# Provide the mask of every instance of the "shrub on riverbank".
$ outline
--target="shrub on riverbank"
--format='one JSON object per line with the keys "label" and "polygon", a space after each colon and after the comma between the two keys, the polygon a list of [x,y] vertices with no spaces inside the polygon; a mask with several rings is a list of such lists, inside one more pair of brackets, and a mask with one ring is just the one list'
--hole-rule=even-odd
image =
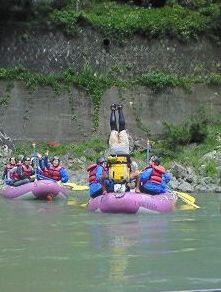
{"label": "shrub on riverbank", "polygon": [[176,37],[185,40],[191,38],[196,38],[199,34],[208,32],[217,28],[218,20],[221,14],[219,5],[215,4],[209,4],[202,6],[199,5],[198,10],[191,9],[178,5],[165,6],[162,8],[147,9],[142,7],[136,7],[125,4],[118,4],[113,1],[108,1],[101,3],[96,3],[85,9],[76,9],[76,5],[71,4],[60,10],[54,10],[50,16],[51,21],[58,25],[62,25],[67,33],[71,33],[76,32],[78,27],[82,21],[87,23],[103,32],[107,36],[113,37],[119,40],[124,39],[136,33],[149,37],[160,37],[165,36]]}

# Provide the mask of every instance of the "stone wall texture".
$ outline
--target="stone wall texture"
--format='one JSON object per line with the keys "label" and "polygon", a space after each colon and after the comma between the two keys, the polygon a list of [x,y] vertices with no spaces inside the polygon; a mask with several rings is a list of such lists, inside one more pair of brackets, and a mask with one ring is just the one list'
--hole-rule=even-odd
{"label": "stone wall texture", "polygon": [[[0,127],[11,137],[18,143],[28,141],[32,141],[40,142],[47,141],[63,143],[67,143],[85,141],[95,135],[103,138],[108,137],[110,130],[109,124],[110,104],[114,102],[123,103],[128,132],[134,137],[146,137],[146,133],[141,129],[141,125],[150,130],[152,135],[160,135],[164,133],[163,122],[178,123],[188,119],[189,115],[195,115],[202,104],[208,109],[208,112],[212,117],[221,113],[221,88],[200,86],[193,87],[191,93],[178,88],[171,90],[166,90],[157,94],[144,87],[136,87],[131,90],[127,89],[111,88],[104,93],[101,104],[99,118],[100,116],[99,126],[94,133],[93,118],[93,105],[89,96],[84,92],[73,88],[71,93],[64,93],[60,95],[56,95],[50,87],[40,87],[32,93],[28,92],[25,86],[22,82],[16,81],[10,93],[9,103],[5,105],[0,105]],[[0,96],[4,96],[7,86],[7,82],[1,80],[0,85]]]}
{"label": "stone wall texture", "polygon": [[131,68],[127,71],[127,75],[132,75],[153,70],[159,70],[172,73],[183,74],[192,74],[214,72],[221,72],[221,59],[220,48],[208,40],[204,38],[184,44],[174,39],[155,39],[151,40],[137,36],[132,39],[127,40],[124,45],[117,45],[111,38],[109,47],[104,47],[103,42],[105,37],[88,27],[79,29],[77,33],[73,36],[68,36],[58,30],[50,28],[32,28],[31,30],[18,25],[13,25],[6,28],[1,27],[0,32],[0,67],[13,67],[20,64],[36,72],[47,73],[53,73],[62,71],[69,68],[79,71],[88,66],[96,71],[106,72],[111,70],[116,67],[121,68]]}
{"label": "stone wall texture", "polygon": [[[125,78],[145,72],[156,70],[183,75],[187,74],[221,73],[221,59],[220,48],[208,40],[203,38],[197,41],[184,44],[174,39],[150,40],[137,36],[121,45],[117,44],[111,38],[109,47],[104,47],[104,36],[89,27],[80,28],[74,36],[68,36],[52,27],[41,27],[29,28],[16,24],[0,28],[0,67],[10,68],[21,64],[32,71],[46,74],[59,72],[71,68],[78,72],[82,71],[85,67],[89,67],[98,72],[106,72],[118,68],[121,72],[121,78]],[[39,88],[30,94],[22,82],[15,82],[9,94],[9,103],[4,105],[1,101],[7,94],[7,81],[0,81],[0,88],[0,127],[18,142],[31,141],[54,141],[62,143],[84,141],[94,135],[93,118],[94,109],[90,97],[83,91],[73,88],[71,92],[56,95],[50,87]],[[129,132],[135,136],[146,136],[145,132],[141,128],[148,128],[153,135],[160,135],[164,131],[163,122],[179,123],[198,111],[200,105],[205,105],[211,115],[221,114],[221,87],[208,87],[199,85],[192,88],[191,92],[176,88],[172,90],[167,89],[159,93],[154,93],[145,87],[136,87],[129,89],[110,88],[103,95],[101,105],[99,127],[96,131],[96,135],[108,136],[109,130],[109,110],[111,102],[119,102],[123,104]]]}

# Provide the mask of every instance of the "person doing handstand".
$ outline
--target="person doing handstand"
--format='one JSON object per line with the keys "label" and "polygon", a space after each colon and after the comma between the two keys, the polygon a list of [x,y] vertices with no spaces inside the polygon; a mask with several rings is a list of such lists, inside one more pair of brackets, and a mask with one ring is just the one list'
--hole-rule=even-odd
{"label": "person doing handstand", "polygon": [[[112,104],[111,106],[110,123],[111,131],[109,139],[109,149],[110,155],[107,160],[109,168],[109,179],[118,185],[125,186],[125,191],[127,188],[127,184],[130,180],[131,162],[130,156],[129,141],[128,135],[126,131],[126,125],[124,116],[123,111],[123,105]],[[119,127],[117,127],[116,111],[118,111],[118,119]],[[139,193],[139,188],[137,184],[135,190]]]}

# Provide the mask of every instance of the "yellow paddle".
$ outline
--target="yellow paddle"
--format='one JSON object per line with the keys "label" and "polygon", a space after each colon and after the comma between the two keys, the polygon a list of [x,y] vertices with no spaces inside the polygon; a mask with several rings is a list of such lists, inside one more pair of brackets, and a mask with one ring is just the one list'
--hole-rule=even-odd
{"label": "yellow paddle", "polygon": [[89,203],[83,203],[79,206],[82,208],[87,208],[88,204]]}
{"label": "yellow paddle", "polygon": [[182,192],[174,191],[176,194],[186,198],[188,200],[192,202],[193,204],[196,200],[195,197],[192,196],[184,192]]}
{"label": "yellow paddle", "polygon": [[74,183],[68,182],[66,183],[62,183],[62,185],[70,187],[72,190],[80,191],[83,190],[88,190],[89,188],[88,186],[84,185],[78,185]]}
{"label": "yellow paddle", "polygon": [[194,207],[195,208],[200,208],[198,205],[194,204],[195,200],[194,201],[191,199],[192,200],[188,199],[188,197],[189,196],[193,198],[194,200],[195,198],[191,196],[190,195],[186,196],[186,194],[184,193],[185,195],[183,195],[183,194],[182,192],[178,192],[174,191],[175,194],[182,200],[186,203]]}

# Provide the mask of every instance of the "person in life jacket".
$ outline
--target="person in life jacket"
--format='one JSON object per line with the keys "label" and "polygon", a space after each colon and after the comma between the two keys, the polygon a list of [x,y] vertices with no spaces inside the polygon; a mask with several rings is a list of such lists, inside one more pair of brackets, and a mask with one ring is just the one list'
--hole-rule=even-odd
{"label": "person in life jacket", "polygon": [[32,182],[35,180],[34,174],[34,170],[32,166],[31,165],[31,158],[27,156],[25,156],[20,164],[18,164],[13,168],[9,170],[7,175],[7,179],[10,185],[15,186],[19,186],[27,183]]}
{"label": "person in life jacket", "polygon": [[94,164],[90,165],[87,169],[88,174],[89,192],[90,197],[93,198],[106,193],[106,189],[105,185],[107,184],[107,172],[106,161],[104,157],[100,157],[98,158],[97,159],[96,164]]}
{"label": "person in life jacket", "polygon": [[128,183],[127,184],[127,188],[128,186],[129,190],[134,189],[136,193],[140,193],[140,191],[139,187],[140,181],[139,177],[140,173],[138,166],[139,165],[135,162],[137,161],[133,161],[131,162],[130,171],[130,179]]}
{"label": "person in life jacket", "polygon": [[170,180],[170,175],[163,166],[160,165],[161,160],[157,157],[155,156],[151,158],[150,163],[141,173],[140,176],[140,188],[141,192],[146,193],[153,195],[161,193],[165,193],[167,190],[167,184]]}
{"label": "person in life jacket", "polygon": [[51,179],[55,181],[65,183],[67,182],[69,178],[67,170],[62,166],[61,165],[60,158],[56,156],[53,157],[51,161],[51,163],[49,163],[48,155],[48,151],[44,157],[43,159],[39,153],[38,155],[39,161],[39,165],[42,171],[42,174],[38,176],[40,177],[38,178],[45,179]]}
{"label": "person in life jacket", "polygon": [[7,180],[7,175],[9,170],[10,170],[16,166],[16,158],[14,157],[10,157],[8,162],[3,171],[2,178],[3,182],[6,178]]}

